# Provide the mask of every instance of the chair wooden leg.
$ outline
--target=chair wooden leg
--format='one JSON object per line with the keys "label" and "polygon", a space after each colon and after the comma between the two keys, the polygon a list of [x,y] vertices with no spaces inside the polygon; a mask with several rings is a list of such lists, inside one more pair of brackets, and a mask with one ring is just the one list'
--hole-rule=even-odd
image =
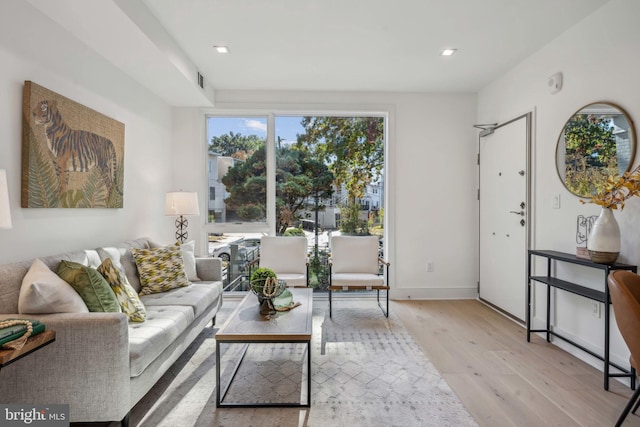
{"label": "chair wooden leg", "polygon": [[638,387],[632,396],[629,400],[623,411],[620,415],[615,425],[615,427],[620,427],[626,418],[626,417],[631,409],[634,405],[640,396],[640,387]]}

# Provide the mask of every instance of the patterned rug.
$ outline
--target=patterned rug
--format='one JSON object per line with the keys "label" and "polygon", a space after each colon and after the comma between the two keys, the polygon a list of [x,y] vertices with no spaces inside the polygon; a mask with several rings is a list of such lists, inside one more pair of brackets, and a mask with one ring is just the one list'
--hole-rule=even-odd
{"label": "patterned rug", "polygon": [[[141,426],[218,426],[222,427],[255,426],[297,426],[320,427],[329,426],[477,426],[475,422],[391,310],[388,320],[384,317],[374,301],[344,299],[334,304],[333,318],[329,320],[327,301],[314,301],[313,319],[311,401],[311,408],[216,408],[215,371],[215,329],[206,328],[191,346],[132,411],[130,424]],[[248,349],[224,401],[284,402],[307,402],[306,369],[306,344],[251,344]],[[222,345],[221,352],[222,381],[229,377],[232,361],[237,360],[243,345]],[[225,301],[216,323],[220,326],[236,306],[238,301]]]}

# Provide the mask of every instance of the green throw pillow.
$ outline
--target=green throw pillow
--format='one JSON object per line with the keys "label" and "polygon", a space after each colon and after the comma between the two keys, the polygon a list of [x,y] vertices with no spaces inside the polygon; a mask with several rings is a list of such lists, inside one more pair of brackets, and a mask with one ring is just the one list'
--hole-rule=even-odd
{"label": "green throw pillow", "polygon": [[121,312],[120,307],[113,291],[105,279],[96,269],[74,262],[62,260],[58,268],[57,274],[74,288],[86,304],[90,312]]}
{"label": "green throw pillow", "polygon": [[183,259],[180,247],[177,244],[165,247],[146,249],[131,248],[131,252],[137,265],[141,283],[141,288],[140,295],[146,295],[169,291],[169,290],[190,285],[184,267]]}
{"label": "green throw pillow", "polygon": [[146,318],[146,309],[144,305],[133,288],[129,283],[125,275],[120,272],[113,263],[112,258],[106,258],[96,270],[104,277],[111,287],[122,310],[128,317],[131,322],[144,322]]}

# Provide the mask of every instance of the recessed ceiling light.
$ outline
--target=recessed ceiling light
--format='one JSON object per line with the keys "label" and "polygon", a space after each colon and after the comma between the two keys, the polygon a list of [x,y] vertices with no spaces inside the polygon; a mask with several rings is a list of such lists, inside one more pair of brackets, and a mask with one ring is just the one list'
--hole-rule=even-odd
{"label": "recessed ceiling light", "polygon": [[450,56],[454,54],[457,50],[458,49],[448,48],[447,49],[443,49],[441,53],[441,56]]}
{"label": "recessed ceiling light", "polygon": [[218,45],[214,46],[214,48],[217,52],[223,54],[230,53],[228,46]]}

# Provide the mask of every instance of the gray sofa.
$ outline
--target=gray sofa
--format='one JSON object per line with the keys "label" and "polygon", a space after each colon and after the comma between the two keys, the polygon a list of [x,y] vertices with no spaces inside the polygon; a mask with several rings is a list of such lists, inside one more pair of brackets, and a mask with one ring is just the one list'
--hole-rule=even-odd
{"label": "gray sofa", "polygon": [[[55,342],[2,369],[0,373],[0,403],[43,404],[69,404],[71,422],[121,421],[123,425],[128,425],[130,409],[144,396],[198,335],[214,318],[222,303],[222,267],[220,258],[196,258],[197,275],[203,281],[166,292],[140,297],[147,310],[147,321],[140,323],[131,323],[123,313],[86,313],[18,314],[18,301],[22,281],[33,260],[0,265],[0,319],[13,318],[28,318],[42,320],[47,328],[56,332]],[[135,265],[129,248],[148,248],[156,246],[147,237],[103,248],[84,250],[40,258],[54,273],[63,259],[95,267],[107,256],[119,256],[129,281],[137,292],[141,288]]]}

